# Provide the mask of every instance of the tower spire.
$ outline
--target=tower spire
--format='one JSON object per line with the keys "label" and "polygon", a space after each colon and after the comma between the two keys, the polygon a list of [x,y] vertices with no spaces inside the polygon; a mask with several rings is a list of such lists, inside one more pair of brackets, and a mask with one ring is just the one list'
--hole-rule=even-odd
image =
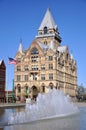
{"label": "tower spire", "polygon": [[51,13],[50,8],[48,8],[43,19],[39,28],[39,30],[41,30],[46,26],[49,28],[54,28],[55,30],[57,25],[55,23]]}
{"label": "tower spire", "polygon": [[49,37],[55,37],[59,42],[60,44],[61,40],[61,37],[59,35],[58,28],[53,18],[49,7],[46,12],[42,21],[38,30],[38,36],[37,34],[36,38]]}
{"label": "tower spire", "polygon": [[22,40],[20,37],[20,43],[18,51],[22,54],[23,52]]}

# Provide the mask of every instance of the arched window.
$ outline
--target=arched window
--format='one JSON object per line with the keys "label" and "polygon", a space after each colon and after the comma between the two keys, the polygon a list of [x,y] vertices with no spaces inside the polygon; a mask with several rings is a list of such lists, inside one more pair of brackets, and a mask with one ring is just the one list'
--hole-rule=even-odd
{"label": "arched window", "polygon": [[52,82],[49,84],[51,90],[52,88],[53,90],[53,83]]}
{"label": "arched window", "polygon": [[28,95],[30,93],[30,89],[26,84],[25,89],[25,91]]}
{"label": "arched window", "polygon": [[38,49],[34,47],[31,51],[31,54],[39,54]]}
{"label": "arched window", "polygon": [[67,52],[66,59],[67,61],[69,56]]}
{"label": "arched window", "polygon": [[26,86],[26,93],[28,89],[28,86]]}
{"label": "arched window", "polygon": [[47,41],[45,39],[44,44],[47,45]]}
{"label": "arched window", "polygon": [[19,84],[17,85],[18,91],[19,94],[21,91],[21,85]]}
{"label": "arched window", "polygon": [[42,92],[45,92],[45,86],[42,86]]}
{"label": "arched window", "polygon": [[19,86],[18,88],[18,92],[20,93],[21,92],[21,88]]}
{"label": "arched window", "polygon": [[47,34],[47,27],[45,25],[44,30],[44,34]]}

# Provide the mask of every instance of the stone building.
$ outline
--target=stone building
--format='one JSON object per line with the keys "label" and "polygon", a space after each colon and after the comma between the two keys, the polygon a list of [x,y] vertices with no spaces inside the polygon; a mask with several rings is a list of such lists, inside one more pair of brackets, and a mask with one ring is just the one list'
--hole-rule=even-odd
{"label": "stone building", "polygon": [[5,91],[6,77],[6,67],[3,59],[2,61],[1,59],[0,64],[0,103],[5,102]]}
{"label": "stone building", "polygon": [[65,94],[69,94],[71,97],[75,97],[77,93],[77,69],[76,62],[72,55],[69,53],[68,46],[62,46],[61,44],[61,40],[62,40],[59,33],[58,27],[55,23],[51,13],[49,8],[47,10],[39,28],[38,29],[38,33],[34,40],[32,42],[30,46],[27,50],[23,50],[22,43],[23,42],[20,43],[19,48],[16,54],[15,58],[16,58],[18,62],[15,66],[14,75],[14,84],[16,96],[19,100],[25,99],[23,98],[29,96],[34,99],[35,97],[35,100],[39,92],[40,93],[44,93],[48,92],[49,88],[53,89],[54,88],[62,90]]}

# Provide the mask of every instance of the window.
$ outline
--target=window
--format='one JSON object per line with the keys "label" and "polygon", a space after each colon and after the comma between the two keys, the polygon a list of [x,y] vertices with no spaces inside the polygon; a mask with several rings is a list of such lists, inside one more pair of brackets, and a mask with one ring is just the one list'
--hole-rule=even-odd
{"label": "window", "polygon": [[41,66],[41,70],[45,70],[45,64],[44,64],[42,65]]}
{"label": "window", "polygon": [[49,85],[52,90],[53,88],[53,84],[51,82]]}
{"label": "window", "polygon": [[53,60],[53,56],[49,56],[49,61],[52,61]]}
{"label": "window", "polygon": [[45,80],[45,74],[41,74],[41,80]]}
{"label": "window", "polygon": [[60,58],[58,58],[58,64],[60,64]]}
{"label": "window", "polygon": [[21,71],[21,66],[17,66],[17,71]]}
{"label": "window", "polygon": [[20,62],[21,62],[21,58],[18,58],[17,61]]}
{"label": "window", "polygon": [[37,80],[37,76],[38,77],[36,73],[32,73],[31,76],[33,80]]}
{"label": "window", "polygon": [[61,52],[57,51],[57,57],[59,57],[60,53]]}
{"label": "window", "polygon": [[21,87],[19,85],[18,89],[18,93],[22,92],[21,91]]}
{"label": "window", "polygon": [[25,88],[26,93],[28,94],[29,90],[27,85]]}
{"label": "window", "polygon": [[19,84],[17,84],[17,89],[19,94],[21,91],[21,85]]}
{"label": "window", "polygon": [[49,64],[49,69],[53,69],[53,64]]}
{"label": "window", "polygon": [[25,65],[24,68],[25,71],[28,71],[28,65]]}
{"label": "window", "polygon": [[47,27],[45,25],[44,30],[44,34],[47,34]]}
{"label": "window", "polygon": [[33,65],[32,68],[32,70],[38,70],[38,65]]}
{"label": "window", "polygon": [[37,77],[35,76],[33,76],[33,80],[37,80]]}
{"label": "window", "polygon": [[34,47],[31,51],[31,54],[39,54],[38,49]]}
{"label": "window", "polygon": [[25,75],[24,78],[25,81],[28,81],[28,75]]}
{"label": "window", "polygon": [[66,59],[67,61],[69,56],[67,52]]}
{"label": "window", "polygon": [[42,35],[42,32],[39,32],[39,35]]}
{"label": "window", "polygon": [[42,86],[42,92],[45,92],[45,86]]}
{"label": "window", "polygon": [[49,75],[49,80],[53,80],[53,74],[51,72]]}
{"label": "window", "polygon": [[47,41],[45,39],[44,44],[47,45]]}
{"label": "window", "polygon": [[32,63],[33,62],[38,62],[38,56],[31,56]]}
{"label": "window", "polygon": [[21,80],[21,76],[19,75],[17,75],[17,81],[20,81]]}

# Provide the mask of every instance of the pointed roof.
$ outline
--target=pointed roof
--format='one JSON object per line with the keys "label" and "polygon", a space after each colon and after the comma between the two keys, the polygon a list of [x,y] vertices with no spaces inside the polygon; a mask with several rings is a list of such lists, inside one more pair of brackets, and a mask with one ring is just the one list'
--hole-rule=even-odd
{"label": "pointed roof", "polygon": [[2,64],[4,67],[5,68],[6,68],[4,60],[0,60],[0,68]]}
{"label": "pointed roof", "polygon": [[62,53],[66,51],[67,47],[68,46],[59,46],[58,49],[58,51]]}
{"label": "pointed roof", "polygon": [[37,42],[38,44],[42,49],[47,51],[49,48],[49,46],[39,42],[38,40]]}
{"label": "pointed roof", "polygon": [[2,62],[2,61],[1,59],[0,62],[0,66]]}
{"label": "pointed roof", "polygon": [[44,30],[42,29],[46,26],[49,28],[55,28],[56,30],[57,25],[55,23],[49,8],[48,8],[43,19],[39,28],[39,30]]}
{"label": "pointed roof", "polygon": [[39,41],[37,41],[37,42],[41,48],[45,51],[50,50],[48,49],[52,49],[55,53],[56,50],[54,44],[54,43],[51,39],[50,44],[50,46],[47,45],[42,43]]}
{"label": "pointed roof", "polygon": [[23,52],[22,40],[20,40],[20,43],[18,51],[19,52],[22,54]]}

